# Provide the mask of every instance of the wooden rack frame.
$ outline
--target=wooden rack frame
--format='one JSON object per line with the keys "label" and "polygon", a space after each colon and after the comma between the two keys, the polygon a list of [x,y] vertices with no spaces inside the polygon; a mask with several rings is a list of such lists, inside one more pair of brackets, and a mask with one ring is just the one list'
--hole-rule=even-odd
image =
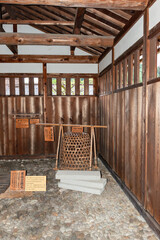
{"label": "wooden rack frame", "polygon": [[46,123],[38,123],[35,125],[50,126],[58,126],[59,128],[59,132],[58,141],[56,157],[56,168],[55,166],[54,170],[58,170],[59,156],[60,148],[61,138],[63,135],[63,131],[64,133],[63,127],[82,127],[91,128],[91,139],[90,156],[90,170],[91,170],[93,165],[92,164],[92,146],[94,149],[94,168],[97,169],[98,167],[97,160],[96,143],[95,132],[95,128],[107,128],[107,126],[90,125],[85,125],[69,124],[62,124]]}

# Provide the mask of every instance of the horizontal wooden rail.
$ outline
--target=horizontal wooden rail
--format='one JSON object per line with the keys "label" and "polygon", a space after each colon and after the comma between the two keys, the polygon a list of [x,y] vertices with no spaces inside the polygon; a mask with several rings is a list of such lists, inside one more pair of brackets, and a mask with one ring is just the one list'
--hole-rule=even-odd
{"label": "horizontal wooden rail", "polygon": [[98,56],[82,56],[60,55],[0,55],[0,63],[98,63]]}
{"label": "horizontal wooden rail", "polygon": [[47,123],[38,123],[35,125],[49,126],[56,126],[69,127],[73,126],[74,127],[81,127],[96,128],[107,128],[107,126],[95,125],[86,125],[72,124],[61,124]]}
{"label": "horizontal wooden rail", "polygon": [[14,24],[29,25],[27,24],[36,25],[53,25],[57,26],[61,25],[66,26],[72,26],[74,25],[74,21],[62,21],[46,20],[17,20],[7,19],[5,20],[0,20],[0,24]]}
{"label": "horizontal wooden rail", "polygon": [[13,4],[32,5],[51,5],[55,6],[72,7],[81,7],[100,8],[120,9],[139,10],[144,10],[146,7],[148,3],[148,0],[129,0],[125,1],[115,0],[60,0],[25,0],[27,1],[21,0],[0,0],[0,3],[7,4]]}
{"label": "horizontal wooden rail", "polygon": [[83,35],[63,34],[49,34],[25,33],[1,33],[0,36],[0,44],[15,45],[55,45],[76,46],[84,46],[111,47],[113,44],[114,38],[110,36],[98,36],[92,35],[94,36],[87,35]]}

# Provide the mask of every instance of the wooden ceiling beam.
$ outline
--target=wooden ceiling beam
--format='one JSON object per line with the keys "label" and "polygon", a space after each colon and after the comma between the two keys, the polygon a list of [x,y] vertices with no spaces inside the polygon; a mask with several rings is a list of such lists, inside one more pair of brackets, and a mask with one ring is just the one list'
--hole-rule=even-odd
{"label": "wooden ceiling beam", "polygon": [[[32,9],[28,8],[23,6],[23,11],[20,7],[20,10],[16,5],[12,6],[12,7],[16,14],[16,17],[22,19],[28,19],[29,17],[32,18],[34,17],[36,19],[37,18],[39,19],[41,15],[40,16],[39,12],[41,8],[39,7],[33,6]],[[37,29],[42,31],[46,33],[63,33],[65,34],[72,33],[73,29],[71,27],[67,26],[63,26],[63,27],[64,28],[58,31],[58,27],[56,30],[55,27],[57,26],[42,26],[34,25],[33,27],[37,28]],[[85,47],[82,49],[82,47],[77,47],[90,54],[97,55],[101,55],[104,50],[101,46],[101,48],[96,47],[96,49],[94,46],[94,49],[90,47]],[[83,27],[82,33],[85,34],[84,28],[85,29],[91,34],[101,35],[86,27]],[[43,18],[44,18],[48,19],[47,18],[46,14],[49,12],[45,12],[47,11],[46,7],[43,7]],[[61,18],[56,15],[54,17],[58,18]],[[49,15],[48,16],[53,17],[49,13]],[[68,18],[63,18],[66,20],[67,19],[68,21]],[[35,8],[35,11],[32,10]],[[27,13],[28,10],[29,11],[28,14]],[[24,9],[25,7],[26,9]],[[63,16],[64,17],[64,13]],[[35,17],[36,15],[36,18]],[[60,26],[59,28],[60,29]]]}
{"label": "wooden ceiling beam", "polygon": [[[75,16],[74,28],[73,29],[73,34],[80,34],[82,25],[84,19],[84,15],[86,11],[86,9],[84,8],[77,8]],[[76,46],[71,46],[71,55],[74,55],[75,47]]]}
{"label": "wooden ceiling beam", "polygon": [[98,56],[79,56],[61,55],[12,55],[0,55],[0,63],[97,63],[98,61]]}
{"label": "wooden ceiling beam", "polygon": [[101,36],[78,35],[66,34],[39,34],[19,33],[1,33],[0,36],[0,44],[15,45],[58,45],[77,46],[97,46],[102,47],[100,46],[111,47],[113,44],[113,37]]}
{"label": "wooden ceiling beam", "polygon": [[146,7],[148,3],[148,0],[122,0],[124,1],[116,0],[60,0],[62,1],[56,0],[25,0],[27,1],[21,0],[0,0],[0,3],[7,4],[13,4],[32,5],[51,5],[56,6],[71,7],[75,7],[94,8],[100,8],[117,9],[136,10],[144,10]]}
{"label": "wooden ceiling beam", "polygon": [[[10,50],[13,54],[17,54],[17,46],[11,45],[7,45],[5,42],[4,45],[6,45]],[[6,32],[5,31],[3,28],[1,22],[0,25],[0,30],[1,34],[0,35]],[[0,5],[0,20],[2,20],[2,5]]]}
{"label": "wooden ceiling beam", "polygon": [[95,19],[100,22],[106,25],[108,25],[108,26],[113,28],[119,31],[121,31],[122,28],[119,26],[101,17],[100,17],[97,15],[93,13],[88,10],[86,11],[86,15],[94,19]]}
{"label": "wooden ceiling beam", "polygon": [[98,11],[112,18],[117,20],[118,21],[123,23],[125,24],[129,21],[127,19],[113,12],[108,10],[109,9],[95,9]]}
{"label": "wooden ceiling beam", "polygon": [[58,25],[67,26],[72,26],[74,25],[74,21],[62,21],[46,20],[16,20],[8,19],[6,20],[0,20],[0,24],[18,24],[29,25],[27,24],[36,25],[53,25],[60,26]]}

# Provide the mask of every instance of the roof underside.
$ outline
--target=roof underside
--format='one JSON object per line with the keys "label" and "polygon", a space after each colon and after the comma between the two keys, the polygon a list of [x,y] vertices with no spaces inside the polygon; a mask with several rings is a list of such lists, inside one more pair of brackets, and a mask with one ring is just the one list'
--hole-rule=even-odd
{"label": "roof underside", "polygon": [[[75,31],[76,21],[79,21],[77,16],[77,12],[78,8],[64,7],[59,7],[43,5],[8,5],[2,4],[2,19],[5,20],[9,19],[20,20],[43,20],[66,21],[74,21],[74,24],[71,26],[64,26],[58,25],[60,26],[44,25],[30,25],[46,33],[61,34],[75,34],[90,35],[107,36],[111,36],[116,39],[120,37],[124,32],[140,15],[143,11],[128,10],[124,10],[116,9],[112,10],[99,8],[100,9],[94,8],[86,8],[83,12],[83,18],[79,24],[79,33]],[[101,55],[105,52],[103,51],[110,50],[103,47],[91,47],[88,46],[84,47],[78,47],[81,49],[93,55]]]}

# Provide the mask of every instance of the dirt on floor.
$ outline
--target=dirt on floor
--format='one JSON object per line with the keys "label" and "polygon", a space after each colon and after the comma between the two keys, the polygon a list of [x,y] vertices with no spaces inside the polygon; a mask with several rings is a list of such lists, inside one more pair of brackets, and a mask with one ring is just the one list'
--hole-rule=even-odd
{"label": "dirt on floor", "polygon": [[55,165],[55,159],[35,160],[0,160],[0,167],[1,171],[22,170],[27,170],[27,175],[42,175],[47,176],[47,192],[35,192],[27,196],[24,195],[17,198],[7,199],[0,199],[0,239],[9,240],[41,240],[45,239],[50,240],[77,240],[79,239],[90,240],[154,240],[158,239],[154,233],[149,227],[143,218],[139,214],[132,204],[101,162],[98,163],[102,173],[102,177],[108,179],[104,192],[100,195],[96,195],[68,190],[59,189],[53,168]]}

